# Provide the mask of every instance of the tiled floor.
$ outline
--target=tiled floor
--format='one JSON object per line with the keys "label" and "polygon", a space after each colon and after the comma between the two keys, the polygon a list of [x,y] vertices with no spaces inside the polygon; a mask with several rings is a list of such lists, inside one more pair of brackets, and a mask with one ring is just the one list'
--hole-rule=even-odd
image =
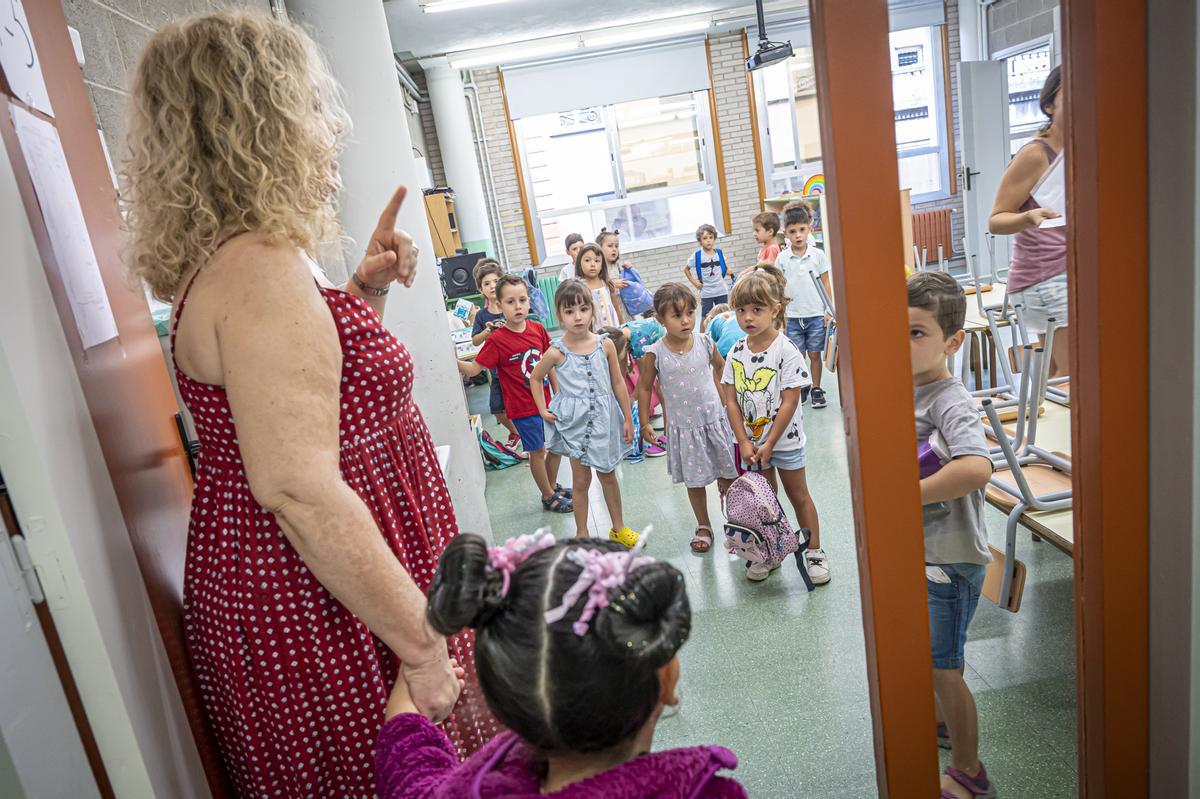
{"label": "tiled floor", "polygon": [[[741,761],[736,773],[754,797],[871,797],[876,795],[871,725],[846,455],[836,388],[832,387],[829,407],[804,413],[808,442],[808,481],[820,513],[824,548],[829,554],[834,581],[809,595],[796,570],[787,565],[762,584],[749,584],[739,563],[719,550],[704,556],[691,555],[686,545],[694,524],[684,489],[669,482],[663,458],[623,465],[620,474],[627,522],[636,529],[654,524],[648,552],[675,564],[685,574],[694,615],[692,636],[682,651],[682,703],[678,714],[659,723],[656,748],[719,742],[736,752]],[[1001,796],[1046,799],[1077,796],[1073,593],[1071,560],[1048,544],[1036,544],[1022,531],[1017,556],[1028,565],[1028,577],[1021,611],[1014,616],[982,600],[967,645],[968,680],[979,706],[982,756]],[[487,497],[497,538],[547,526],[559,536],[574,534],[573,517],[542,512],[527,467],[488,473]],[[1004,516],[988,506],[987,519],[993,544],[1003,547]],[[607,533],[607,515],[596,489],[590,528]],[[472,410],[486,412],[487,386],[470,390]],[[714,486],[709,500],[715,525],[722,519]],[[562,482],[568,483],[569,469],[564,462]]]}

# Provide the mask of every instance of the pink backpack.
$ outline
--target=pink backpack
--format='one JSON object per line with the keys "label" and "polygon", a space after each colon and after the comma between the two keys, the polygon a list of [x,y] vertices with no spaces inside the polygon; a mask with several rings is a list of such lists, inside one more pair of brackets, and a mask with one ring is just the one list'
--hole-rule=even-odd
{"label": "pink backpack", "polygon": [[801,528],[799,534],[794,530],[769,482],[761,473],[748,471],[733,481],[723,497],[725,523],[725,546],[732,553],[746,561],[747,568],[753,563],[764,563],[773,567],[780,565],[790,555],[795,555],[798,568],[809,591],[815,590],[809,577],[803,555],[808,546],[810,531]]}

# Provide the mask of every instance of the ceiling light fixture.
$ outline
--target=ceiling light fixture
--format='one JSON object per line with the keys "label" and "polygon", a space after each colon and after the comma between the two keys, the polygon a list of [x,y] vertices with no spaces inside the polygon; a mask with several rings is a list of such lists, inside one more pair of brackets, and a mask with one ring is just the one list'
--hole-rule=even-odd
{"label": "ceiling light fixture", "polygon": [[671,24],[658,24],[631,29],[620,29],[612,33],[602,33],[596,36],[584,35],[584,45],[591,47],[603,47],[654,39],[661,39],[683,34],[700,32],[708,29],[712,22],[706,18],[688,20]]}
{"label": "ceiling light fixture", "polygon": [[451,54],[447,57],[453,69],[467,69],[480,66],[488,66],[531,59],[568,52],[579,48],[583,45],[578,38],[539,46],[508,49],[495,49],[482,52],[467,52],[460,54]]}
{"label": "ceiling light fixture", "polygon": [[428,0],[421,3],[421,8],[424,13],[433,13],[453,11],[474,8],[484,6],[498,4],[509,0]]}

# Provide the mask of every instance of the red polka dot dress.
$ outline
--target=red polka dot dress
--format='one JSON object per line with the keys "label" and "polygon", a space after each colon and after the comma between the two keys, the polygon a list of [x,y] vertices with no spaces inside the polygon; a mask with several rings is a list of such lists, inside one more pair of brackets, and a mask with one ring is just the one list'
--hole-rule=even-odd
{"label": "red polka dot dress", "polygon": [[[194,381],[177,369],[180,393],[193,416],[201,445],[188,540],[184,592],[185,637],[205,709],[217,735],[225,765],[242,797],[373,797],[373,748],[399,664],[389,649],[318,583],[281,531],[274,516],[254,501],[244,473],[234,423],[224,388]],[[377,314],[363,300],[339,290],[319,288],[336,322],[343,355],[340,432],[342,476],[369,508],[393,552],[422,590],[428,590],[440,554],[457,531],[451,500],[427,429],[412,399],[413,366],[409,353],[383,326]],[[478,692],[473,673],[473,636],[468,632],[451,639],[451,655],[468,669],[468,687],[445,728],[463,757],[475,751],[498,731]]]}

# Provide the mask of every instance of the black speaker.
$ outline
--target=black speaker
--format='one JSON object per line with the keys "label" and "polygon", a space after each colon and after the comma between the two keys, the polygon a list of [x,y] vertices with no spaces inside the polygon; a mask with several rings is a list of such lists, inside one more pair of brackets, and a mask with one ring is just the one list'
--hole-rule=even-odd
{"label": "black speaker", "polygon": [[453,256],[442,259],[440,263],[441,280],[444,293],[447,299],[453,299],[474,294],[478,292],[473,276],[473,269],[479,261],[486,257],[486,253],[481,252]]}

